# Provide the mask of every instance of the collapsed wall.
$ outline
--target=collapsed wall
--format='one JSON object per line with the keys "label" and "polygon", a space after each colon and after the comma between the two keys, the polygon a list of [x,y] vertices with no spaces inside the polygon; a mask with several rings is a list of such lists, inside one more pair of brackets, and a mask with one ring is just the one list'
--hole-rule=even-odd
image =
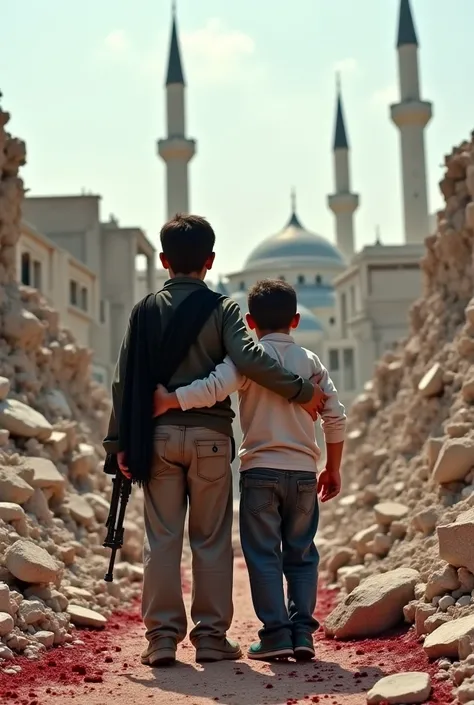
{"label": "collapsed wall", "polygon": [[[414,625],[430,656],[458,657],[459,638],[474,629],[474,297],[474,139],[461,143],[445,160],[445,175],[439,185],[446,205],[438,215],[436,233],[426,239],[426,253],[421,265],[424,279],[423,295],[410,310],[410,334],[394,352],[387,353],[377,364],[373,379],[354,403],[349,415],[347,448],[344,463],[344,490],[340,499],[323,508],[320,546],[325,573],[343,588],[342,601],[325,625],[327,634],[338,637],[359,637],[391,627],[404,616]],[[469,639],[460,650],[465,657],[474,650]],[[432,646],[440,640],[440,635],[451,647]],[[459,628],[459,618],[468,618]]]}
{"label": "collapsed wall", "polygon": [[0,108],[0,668],[20,652],[34,659],[44,647],[74,641],[73,625],[103,626],[114,608],[138,595],[142,569],[132,563],[141,561],[143,530],[140,494],[134,491],[127,514],[125,542],[113,585],[103,582],[110,552],[101,546],[105,535],[104,523],[108,513],[111,481],[103,472],[104,453],[101,445],[111,405],[106,391],[90,377],[91,351],[78,345],[70,332],[61,328],[58,315],[36,290],[17,285],[15,273],[16,245],[20,232],[21,211],[24,189],[18,170],[25,162],[25,144],[5,131],[10,115]]}

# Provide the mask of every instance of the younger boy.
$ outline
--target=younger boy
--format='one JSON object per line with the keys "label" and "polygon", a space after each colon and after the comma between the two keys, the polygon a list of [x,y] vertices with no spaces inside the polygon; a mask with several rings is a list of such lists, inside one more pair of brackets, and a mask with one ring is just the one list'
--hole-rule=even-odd
{"label": "younger boy", "polygon": [[[248,656],[253,659],[294,658],[306,661],[314,657],[313,634],[319,625],[313,616],[316,600],[319,555],[314,543],[319,517],[317,493],[324,503],[336,496],[341,488],[340,468],[346,421],[345,412],[326,369],[315,354],[297,345],[289,334],[299,323],[296,294],[292,287],[281,281],[266,280],[257,283],[249,293],[247,323],[255,332],[264,350],[284,367],[306,379],[314,379],[327,397],[321,415],[327,450],[326,466],[317,479],[317,463],[321,454],[316,442],[314,425],[310,416],[296,405],[290,405],[275,394],[239,374],[230,359],[226,358],[209,376],[169,393],[161,387],[155,396],[155,412],[160,415],[170,408],[188,409],[212,406],[235,391],[239,390],[239,407],[243,439],[239,452],[241,477],[240,526],[242,548],[248,569],[254,608],[263,626],[259,633],[260,640],[250,646]],[[283,574],[287,582],[287,607],[284,594]]]}

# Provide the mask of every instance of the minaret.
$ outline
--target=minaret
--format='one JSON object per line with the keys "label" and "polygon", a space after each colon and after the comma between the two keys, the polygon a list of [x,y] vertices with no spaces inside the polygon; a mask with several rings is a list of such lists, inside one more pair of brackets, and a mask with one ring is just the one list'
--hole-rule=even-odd
{"label": "minaret", "polygon": [[336,119],[333,148],[335,183],[336,192],[328,197],[328,205],[335,215],[336,225],[336,239],[338,248],[349,262],[355,253],[353,215],[359,205],[359,195],[351,192],[349,154],[349,146],[344,118],[340,81],[338,76],[337,85]]}
{"label": "minaret", "polygon": [[409,0],[401,0],[397,43],[400,93],[400,102],[391,106],[391,119],[400,130],[404,211],[405,243],[422,243],[429,232],[428,205],[424,136],[424,130],[432,116],[432,103],[420,99],[420,89],[418,55],[418,43]]}
{"label": "minaret", "polygon": [[167,117],[167,138],[158,141],[158,155],[166,162],[167,217],[171,218],[178,213],[189,214],[188,164],[196,152],[196,141],[186,137],[185,93],[186,87],[182,65],[178,38],[175,3],[172,4],[172,26],[168,66],[165,85],[166,89]]}

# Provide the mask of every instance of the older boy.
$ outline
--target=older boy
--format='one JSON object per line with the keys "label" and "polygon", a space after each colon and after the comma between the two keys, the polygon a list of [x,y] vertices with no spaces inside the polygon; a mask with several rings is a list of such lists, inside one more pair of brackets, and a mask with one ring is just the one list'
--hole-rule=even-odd
{"label": "older boy", "polygon": [[[326,369],[315,354],[297,345],[289,334],[299,323],[296,294],[292,287],[281,281],[266,280],[258,283],[249,293],[247,323],[256,333],[262,349],[286,368],[306,379],[315,379],[327,398],[321,413],[327,451],[326,466],[317,479],[317,463],[321,454],[316,442],[313,420],[296,405],[288,405],[278,396],[239,374],[229,357],[207,377],[169,393],[161,387],[155,396],[155,413],[174,407],[189,410],[199,407],[209,407],[239,389],[239,407],[243,438],[239,454],[241,465],[240,527],[242,547],[249,573],[253,601],[256,613],[263,625],[259,633],[260,641],[249,647],[248,656],[253,659],[268,659],[294,656],[301,661],[314,657],[313,633],[319,625],[313,616],[316,600],[319,554],[314,544],[319,516],[317,492],[324,503],[339,494],[341,484],[340,469],[346,421],[345,412]],[[286,578],[288,603],[285,607],[283,574]]]}

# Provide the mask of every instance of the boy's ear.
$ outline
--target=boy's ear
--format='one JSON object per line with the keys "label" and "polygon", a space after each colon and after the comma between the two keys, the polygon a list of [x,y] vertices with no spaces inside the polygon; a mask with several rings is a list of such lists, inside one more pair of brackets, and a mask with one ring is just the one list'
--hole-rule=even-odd
{"label": "boy's ear", "polygon": [[291,330],[292,329],[296,329],[298,326],[300,322],[300,319],[301,317],[299,313],[296,313],[290,325]]}
{"label": "boy's ear", "polygon": [[162,266],[165,270],[169,270],[170,268],[168,261],[166,257],[163,252],[160,252],[159,254],[159,258],[161,262]]}
{"label": "boy's ear", "polygon": [[213,252],[207,259],[204,266],[207,270],[211,270],[213,266],[215,258],[215,253]]}
{"label": "boy's ear", "polygon": [[245,317],[248,326],[251,330],[255,330],[257,326],[253,318],[250,313],[247,313]]}

